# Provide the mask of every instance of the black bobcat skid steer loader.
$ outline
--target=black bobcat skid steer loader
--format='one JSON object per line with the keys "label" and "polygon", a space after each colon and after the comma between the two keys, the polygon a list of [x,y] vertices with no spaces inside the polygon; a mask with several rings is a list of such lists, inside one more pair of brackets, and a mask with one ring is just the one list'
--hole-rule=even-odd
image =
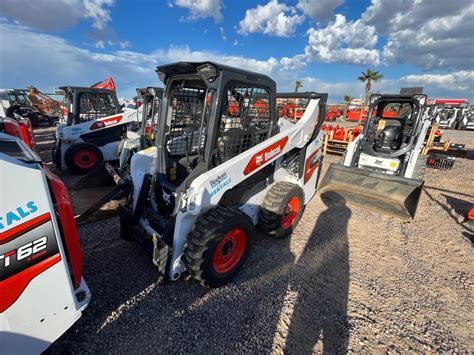
{"label": "black bobcat skid steer loader", "polygon": [[121,221],[121,238],[140,241],[149,251],[160,274],[174,281],[185,271],[206,286],[217,287],[227,282],[241,267],[248,255],[257,224],[276,237],[284,237],[291,233],[300,220],[305,206],[315,194],[322,157],[321,150],[323,135],[320,128],[324,120],[327,94],[305,93],[277,95],[288,100],[305,100],[307,104],[305,113],[297,123],[278,119],[276,108],[276,84],[267,76],[213,63],[181,63],[157,67],[157,74],[166,85],[157,128],[156,145],[138,152],[132,156],[130,171],[133,187],[128,203],[122,206]]}
{"label": "black bobcat skid steer loader", "polygon": [[[362,205],[367,208],[381,211],[401,218],[414,218],[419,199],[422,189],[427,157],[421,154],[426,134],[431,122],[428,116],[423,114],[426,95],[418,94],[412,96],[402,95],[372,95],[370,99],[370,106],[367,120],[362,133],[348,145],[342,164],[331,164],[326,174],[321,182],[319,192],[329,196],[334,191],[345,198],[347,202]],[[393,111],[399,112],[397,117],[385,117],[384,112]]]}

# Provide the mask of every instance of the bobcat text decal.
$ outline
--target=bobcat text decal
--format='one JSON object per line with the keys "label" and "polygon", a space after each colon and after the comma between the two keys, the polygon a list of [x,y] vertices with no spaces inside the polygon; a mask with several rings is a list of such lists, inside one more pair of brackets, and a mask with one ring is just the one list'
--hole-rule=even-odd
{"label": "bobcat text decal", "polygon": [[281,153],[286,145],[289,137],[285,137],[280,140],[274,143],[261,151],[257,153],[252,157],[244,170],[244,175],[247,175],[261,166],[273,159]]}
{"label": "bobcat text decal", "polygon": [[123,116],[119,115],[121,116],[115,116],[108,118],[102,119],[95,122],[90,126],[90,130],[94,130],[110,126],[116,124],[120,123],[123,117]]}

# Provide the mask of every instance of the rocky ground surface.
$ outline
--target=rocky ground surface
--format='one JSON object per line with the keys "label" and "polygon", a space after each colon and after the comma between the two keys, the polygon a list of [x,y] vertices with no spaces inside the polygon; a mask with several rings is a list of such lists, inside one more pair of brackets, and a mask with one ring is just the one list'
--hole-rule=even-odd
{"label": "rocky ground surface", "polygon": [[[260,233],[254,242],[251,256],[237,277],[229,284],[219,289],[205,290],[195,282],[183,280],[164,285],[156,284],[157,272],[150,259],[139,245],[119,240],[119,220],[115,218],[78,227],[84,255],[84,276],[92,292],[92,301],[80,320],[49,349],[47,353],[105,353],[145,352],[184,353],[287,352],[296,353],[328,351],[332,353],[351,352],[471,352],[474,348],[473,324],[474,320],[473,287],[474,257],[473,248],[474,226],[464,221],[465,212],[474,205],[474,160],[458,159],[451,171],[428,170],[416,218],[412,221],[404,221],[340,202],[334,203],[315,197],[307,207],[303,217],[291,238],[279,241]],[[38,130],[39,148],[44,159],[50,160],[51,129]],[[460,132],[459,136],[474,148],[474,132]],[[62,176],[69,185],[75,178],[63,172]],[[324,167],[331,161],[337,161],[337,157],[327,157]]]}

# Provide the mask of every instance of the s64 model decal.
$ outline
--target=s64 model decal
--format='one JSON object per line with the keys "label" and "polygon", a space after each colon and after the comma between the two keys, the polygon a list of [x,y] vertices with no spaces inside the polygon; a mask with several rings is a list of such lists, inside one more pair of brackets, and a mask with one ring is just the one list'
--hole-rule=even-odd
{"label": "s64 model decal", "polygon": [[285,137],[269,146],[257,153],[252,157],[244,170],[244,175],[247,175],[266,163],[272,160],[281,154],[288,141],[288,137]]}

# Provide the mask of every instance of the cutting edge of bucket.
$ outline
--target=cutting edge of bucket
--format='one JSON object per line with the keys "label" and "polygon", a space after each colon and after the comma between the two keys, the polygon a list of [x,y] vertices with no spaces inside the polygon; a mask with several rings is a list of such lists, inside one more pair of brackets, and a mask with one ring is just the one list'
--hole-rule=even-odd
{"label": "cutting edge of bucket", "polygon": [[[323,197],[326,196],[330,198],[330,192],[337,193],[346,200],[347,203],[365,207],[367,209],[406,219],[414,218],[419,202],[424,183],[422,180],[411,179],[395,176],[386,175],[340,165],[338,164],[331,164],[325,174],[319,185],[318,194]],[[347,180],[356,179],[363,179],[384,185],[394,191],[398,190],[398,194],[384,194],[374,189],[369,189],[361,185],[345,183],[338,183],[337,178],[333,178],[337,174],[349,174]],[[406,190],[410,193],[401,194],[402,190]],[[393,197],[398,195],[398,199]],[[401,199],[400,196],[406,196]]]}

